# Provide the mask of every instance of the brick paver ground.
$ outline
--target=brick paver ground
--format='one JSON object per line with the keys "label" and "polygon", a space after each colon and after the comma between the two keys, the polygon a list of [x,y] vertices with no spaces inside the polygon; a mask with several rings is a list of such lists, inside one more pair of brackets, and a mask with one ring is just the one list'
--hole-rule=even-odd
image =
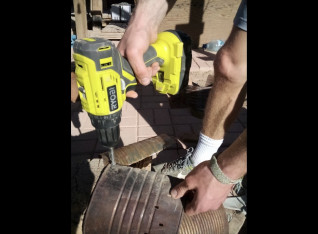
{"label": "brick paver ground", "polygon": [[[129,98],[124,102],[122,110],[122,119],[120,123],[120,134],[121,140],[118,147],[130,144],[151,137],[164,133],[173,136],[180,137],[187,135],[197,136],[202,126],[202,119],[192,115],[190,107],[171,108],[169,102],[169,96],[155,92],[151,84],[145,87],[138,85],[136,90],[140,96],[136,99]],[[87,154],[95,156],[105,150],[99,144],[96,133],[85,110],[80,109],[80,103],[77,103],[77,110],[73,111],[71,117],[71,136],[72,146],[71,152],[73,156]],[[222,147],[228,147],[238,135],[242,132],[246,125],[246,108],[242,108],[241,112],[239,116],[232,125],[224,140]]]}

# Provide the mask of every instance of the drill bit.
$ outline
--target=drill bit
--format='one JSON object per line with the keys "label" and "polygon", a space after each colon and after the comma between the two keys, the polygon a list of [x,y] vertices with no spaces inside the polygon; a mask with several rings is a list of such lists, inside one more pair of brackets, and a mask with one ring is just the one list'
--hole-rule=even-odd
{"label": "drill bit", "polygon": [[111,165],[116,165],[114,154],[114,148],[113,147],[109,147],[109,157],[111,161]]}

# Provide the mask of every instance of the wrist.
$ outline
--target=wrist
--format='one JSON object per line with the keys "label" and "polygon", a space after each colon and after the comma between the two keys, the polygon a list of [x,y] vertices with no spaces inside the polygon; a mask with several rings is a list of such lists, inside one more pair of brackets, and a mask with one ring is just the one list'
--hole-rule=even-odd
{"label": "wrist", "polygon": [[224,172],[219,166],[216,158],[216,154],[214,154],[211,159],[210,162],[210,169],[213,175],[220,183],[225,184],[234,184],[241,183],[242,179],[242,177],[237,179],[233,179],[229,177],[228,176],[228,175],[224,173]]}

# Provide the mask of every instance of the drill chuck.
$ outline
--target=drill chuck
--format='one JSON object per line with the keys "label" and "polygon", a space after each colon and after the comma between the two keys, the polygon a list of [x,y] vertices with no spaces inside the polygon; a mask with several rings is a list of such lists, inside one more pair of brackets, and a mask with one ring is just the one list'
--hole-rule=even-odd
{"label": "drill chuck", "polygon": [[91,120],[92,125],[94,126],[97,132],[99,140],[103,146],[108,147],[115,147],[118,143],[120,139],[120,131],[119,124],[121,120],[121,114],[121,110],[113,114],[102,116],[93,115],[89,113],[88,114]]}

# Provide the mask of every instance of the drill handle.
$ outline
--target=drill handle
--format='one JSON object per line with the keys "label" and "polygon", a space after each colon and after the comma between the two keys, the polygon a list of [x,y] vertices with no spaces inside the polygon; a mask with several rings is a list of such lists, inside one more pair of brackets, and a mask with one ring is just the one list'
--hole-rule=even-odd
{"label": "drill handle", "polygon": [[158,62],[160,66],[162,66],[164,62],[164,60],[162,58],[158,57],[157,53],[153,46],[149,46],[148,50],[146,52],[143,56],[143,57],[145,64],[147,67],[152,65],[154,62]]}
{"label": "drill handle", "polygon": [[[151,46],[149,46],[148,50],[144,53],[143,57],[145,64],[147,67],[152,65],[154,62],[158,62],[160,67],[161,66],[162,66],[164,62],[164,61],[162,58],[158,57],[156,50]],[[123,66],[123,70],[127,72],[131,75],[135,77],[135,75],[128,61],[123,57],[122,56]]]}

